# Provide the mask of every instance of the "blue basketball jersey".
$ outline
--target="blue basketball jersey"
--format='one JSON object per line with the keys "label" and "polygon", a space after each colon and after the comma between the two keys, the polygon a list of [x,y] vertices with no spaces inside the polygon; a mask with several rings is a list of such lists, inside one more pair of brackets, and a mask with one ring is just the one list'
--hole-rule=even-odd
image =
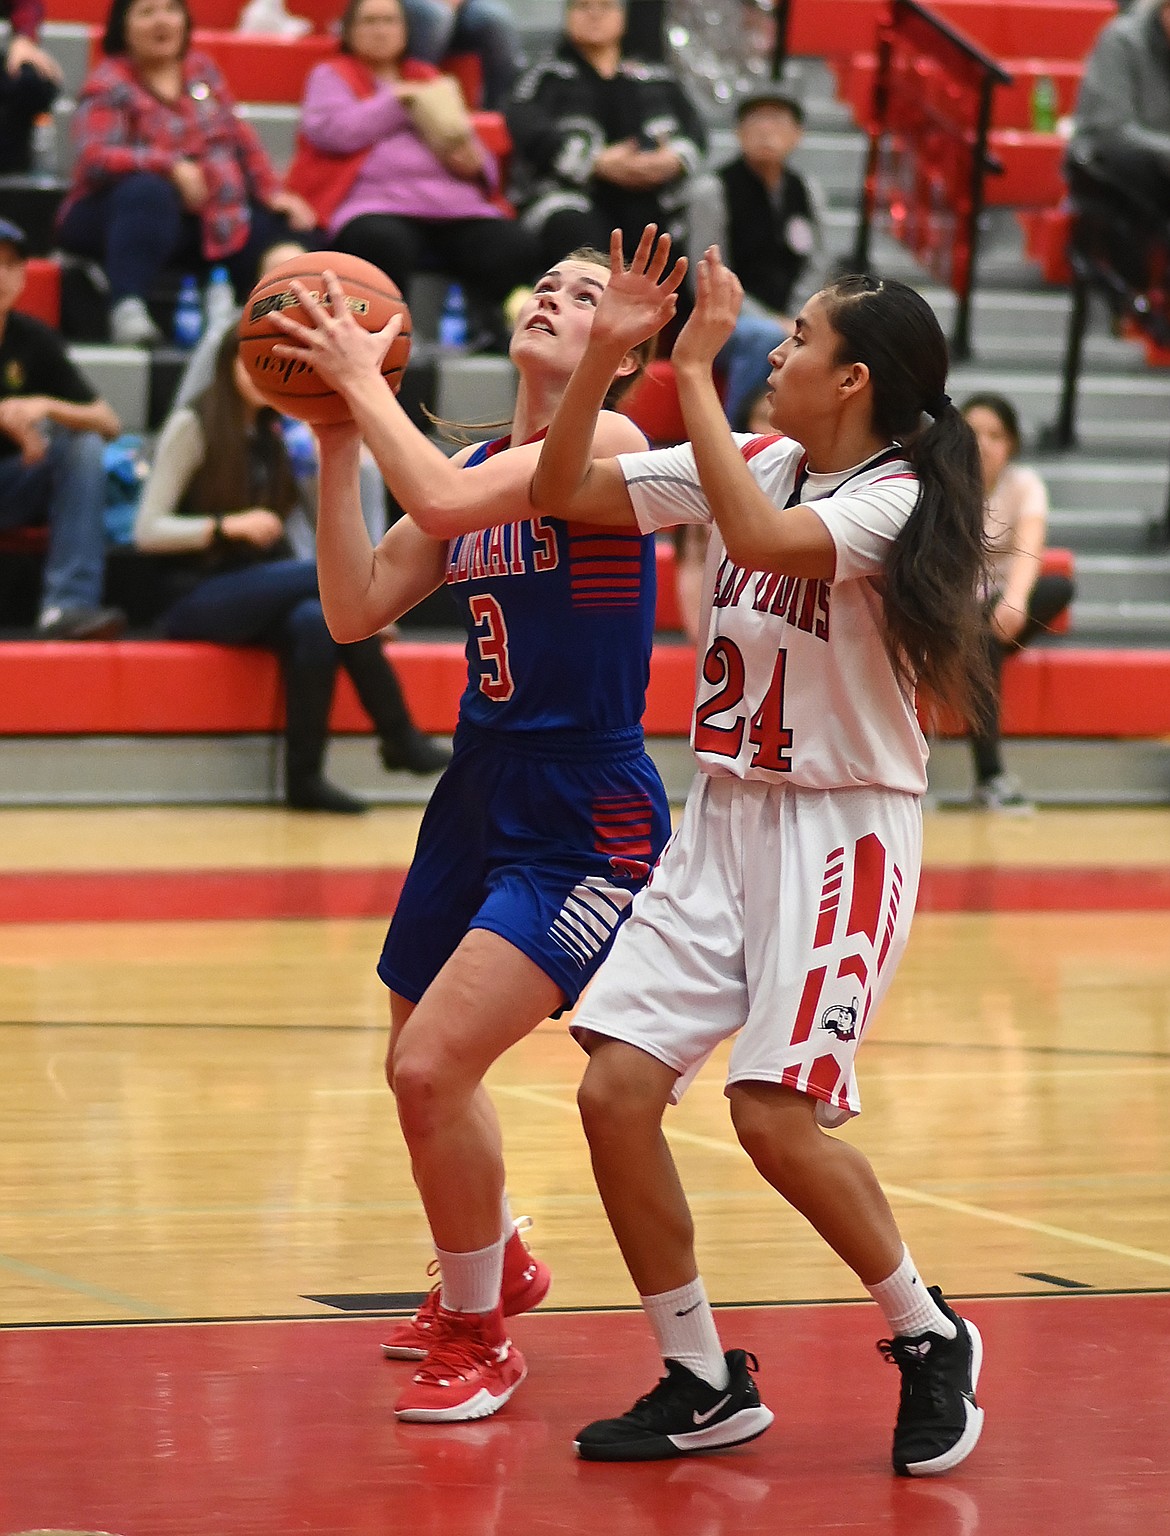
{"label": "blue basketball jersey", "polygon": [[[492,730],[606,733],[639,728],[644,707],[655,616],[656,574],[654,538],[632,530],[597,528],[542,516],[458,537],[449,543],[446,579],[467,630],[468,683],[460,704],[460,718]],[[466,464],[473,465],[510,446],[510,437],[479,445]]]}

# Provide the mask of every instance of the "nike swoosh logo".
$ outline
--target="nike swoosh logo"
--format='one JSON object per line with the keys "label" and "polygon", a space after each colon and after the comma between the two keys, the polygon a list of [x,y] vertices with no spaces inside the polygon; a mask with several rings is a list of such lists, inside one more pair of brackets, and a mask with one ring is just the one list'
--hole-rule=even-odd
{"label": "nike swoosh logo", "polygon": [[694,1303],[691,1307],[676,1312],[675,1316],[680,1318],[690,1314],[701,1306],[702,1301]]}
{"label": "nike swoosh logo", "polygon": [[727,1393],[710,1409],[702,1413],[697,1410],[693,1411],[693,1422],[699,1426],[703,1425],[722,1409],[730,1400],[731,1394]]}

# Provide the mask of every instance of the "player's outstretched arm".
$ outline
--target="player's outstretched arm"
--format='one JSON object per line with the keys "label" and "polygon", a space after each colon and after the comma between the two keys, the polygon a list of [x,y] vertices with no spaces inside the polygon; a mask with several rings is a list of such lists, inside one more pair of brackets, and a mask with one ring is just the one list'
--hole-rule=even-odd
{"label": "player's outstretched arm", "polygon": [[832,579],[837,562],[833,540],[818,516],[807,507],[778,508],[758,485],[733,439],[712,375],[714,360],[733,331],[742,299],[742,289],[734,273],[723,264],[717,247],[710,247],[696,267],[696,304],[674,346],[672,358],[683,416],[694,454],[699,479],[728,554],[741,569],[768,571],[819,579]]}
{"label": "player's outstretched arm", "polygon": [[340,643],[349,643],[374,634],[412,608],[443,581],[446,546],[422,533],[407,517],[399,520],[373,549],[361,511],[358,470],[361,440],[357,424],[351,423],[318,427],[319,465],[317,539],[318,580],[323,610],[331,635]]}
{"label": "player's outstretched arm", "polygon": [[624,269],[620,230],[611,234],[609,283],[600,300],[587,347],[573,373],[544,440],[529,493],[536,509],[582,522],[626,526],[636,522],[622,470],[613,460],[603,456],[593,430],[612,380],[627,353],[657,333],[676,310],[677,291],[686,273],[685,257],[665,273],[670,251],[670,236],[657,236],[656,225],[647,225],[629,269]]}

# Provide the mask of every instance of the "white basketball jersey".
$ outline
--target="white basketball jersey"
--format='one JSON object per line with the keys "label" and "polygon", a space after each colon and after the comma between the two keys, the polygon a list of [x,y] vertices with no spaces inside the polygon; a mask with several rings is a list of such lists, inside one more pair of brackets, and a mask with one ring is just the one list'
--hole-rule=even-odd
{"label": "white basketball jersey", "polygon": [[[878,785],[919,794],[925,792],[927,750],[911,696],[901,685],[884,645],[880,578],[892,545],[915,505],[919,484],[909,464],[890,450],[853,469],[830,475],[808,473],[801,445],[790,439],[735,435],[753,478],[779,509],[797,501],[811,503],[833,539],[837,565],[832,582],[742,570],[729,561],[716,528],[708,552],[699,622],[698,675],[690,742],[705,773],[822,789]],[[645,532],[691,522],[713,521],[689,445],[619,457],[640,528]]]}

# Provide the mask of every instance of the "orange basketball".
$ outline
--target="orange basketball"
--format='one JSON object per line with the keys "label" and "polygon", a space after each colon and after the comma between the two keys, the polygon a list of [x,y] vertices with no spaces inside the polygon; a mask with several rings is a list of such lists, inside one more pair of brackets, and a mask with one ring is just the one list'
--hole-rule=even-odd
{"label": "orange basketball", "polygon": [[320,300],[329,304],[322,275],[325,268],[335,272],[346,294],[346,303],[360,324],[370,331],[380,330],[397,312],[405,315],[404,327],[387,352],[381,370],[393,390],[397,391],[410,354],[412,334],[409,311],[398,288],[385,273],[368,261],[339,252],[313,251],[290,259],[273,268],[257,284],[246,301],[239,327],[239,354],[255,386],[269,404],[282,413],[315,424],[339,423],[349,418],[347,402],[318,376],[311,364],[272,354],[272,344],[290,340],[270,317],[278,311],[297,321],[305,315],[291,290],[291,279],[297,279]]}

